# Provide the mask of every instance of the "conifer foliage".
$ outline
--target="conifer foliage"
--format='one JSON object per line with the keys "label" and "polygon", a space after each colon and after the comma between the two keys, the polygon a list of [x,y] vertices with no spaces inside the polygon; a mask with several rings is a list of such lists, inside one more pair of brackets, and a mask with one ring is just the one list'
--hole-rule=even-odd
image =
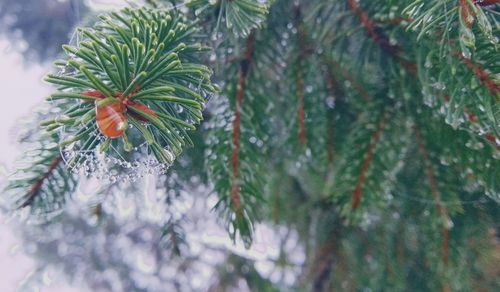
{"label": "conifer foliage", "polygon": [[[449,0],[437,1],[341,0],[335,1],[305,0],[190,0],[182,1],[147,1],[144,7],[128,8],[101,16],[93,27],[78,29],[78,44],[64,47],[67,58],[56,63],[60,71],[45,78],[59,89],[48,98],[50,110],[42,114],[41,129],[24,144],[37,143],[40,159],[30,159],[28,168],[20,168],[7,187],[12,209],[29,208],[37,216],[60,212],[85,175],[96,175],[117,194],[128,190],[115,181],[134,181],[150,171],[162,178],[176,176],[176,184],[157,185],[158,192],[182,191],[197,184],[218,198],[212,206],[232,240],[251,246],[257,224],[290,230],[276,235],[285,242],[293,231],[306,256],[304,261],[289,269],[302,274],[291,282],[256,276],[250,262],[230,255],[231,263],[239,263],[267,289],[294,288],[319,291],[372,289],[377,290],[486,290],[499,288],[489,273],[495,273],[487,259],[498,255],[498,229],[500,194],[500,112],[499,1]],[[163,228],[163,238],[182,257],[178,242],[189,245],[181,221],[168,221]],[[288,246],[284,243],[279,257],[273,264],[276,269],[294,265],[287,257]],[[227,288],[234,284],[221,278],[218,287]],[[477,256],[480,260],[472,266],[466,263]],[[176,199],[165,195],[167,205]],[[186,146],[193,147],[181,155]]]}

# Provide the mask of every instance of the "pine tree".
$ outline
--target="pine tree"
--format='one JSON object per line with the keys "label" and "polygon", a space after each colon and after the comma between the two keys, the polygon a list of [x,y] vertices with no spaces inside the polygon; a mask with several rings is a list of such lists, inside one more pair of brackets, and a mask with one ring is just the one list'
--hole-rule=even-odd
{"label": "pine tree", "polygon": [[[65,57],[55,62],[57,70],[45,80],[58,86],[22,137],[22,143],[31,147],[3,194],[13,212],[28,212],[27,219],[43,224],[33,229],[75,225],[87,234],[102,234],[112,250],[121,248],[112,240],[120,228],[120,202],[131,197],[144,228],[155,234],[146,243],[129,233],[130,241],[154,247],[158,265],[193,268],[202,257],[190,257],[189,240],[195,230],[185,218],[199,215],[218,218],[232,240],[251,247],[256,224],[272,227],[283,246],[271,266],[282,278],[259,273],[253,260],[229,252],[218,268],[211,289],[219,292],[239,285],[242,278],[253,292],[289,289],[321,291],[343,290],[498,291],[498,230],[500,194],[500,89],[498,42],[500,2],[495,0],[388,1],[187,0],[183,1],[148,1],[143,5],[101,15],[93,26],[76,30],[77,42],[64,47]],[[101,186],[91,201],[90,214],[74,216],[68,211],[88,184],[89,178]],[[141,184],[152,179],[147,186],[154,189],[161,219],[151,221],[141,205]],[[132,277],[132,268],[124,267],[120,282],[126,290],[158,290],[158,286],[145,287]],[[179,217],[175,202],[183,198],[203,202],[204,210],[195,209]],[[88,266],[121,266],[120,261],[98,249],[95,254],[102,262],[84,264]],[[159,278],[181,289],[190,289],[190,280]],[[301,248],[306,258],[300,263],[294,262],[292,244]],[[103,277],[100,289],[114,290]],[[164,263],[166,256],[178,255],[175,261]],[[57,243],[57,233],[45,235]],[[287,273],[293,275],[294,281],[284,280]],[[85,216],[98,221],[89,224]],[[206,252],[218,252],[205,245]],[[215,213],[206,215],[212,206]]]}

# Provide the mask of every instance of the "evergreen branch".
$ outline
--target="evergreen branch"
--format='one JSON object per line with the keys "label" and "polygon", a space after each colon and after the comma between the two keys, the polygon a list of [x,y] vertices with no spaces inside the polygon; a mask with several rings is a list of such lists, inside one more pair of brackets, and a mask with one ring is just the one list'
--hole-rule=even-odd
{"label": "evergreen branch", "polygon": [[[500,202],[498,119],[497,46],[495,38],[488,38],[488,22],[492,24],[492,37],[498,32],[498,6],[484,7],[499,1],[458,0],[353,1],[286,1],[234,0],[168,0],[168,9],[128,9],[102,17],[94,29],[83,29],[83,40],[74,47],[65,47],[69,61],[56,62],[62,76],[49,76],[50,82],[60,85],[49,112],[61,114],[39,123],[54,134],[63,132],[66,136],[54,138],[41,154],[32,154],[19,179],[9,186],[25,196],[18,202],[42,211],[58,207],[74,186],[62,164],[54,165],[63,145],[86,153],[70,160],[69,168],[96,154],[108,155],[109,148],[125,159],[138,156],[134,146],[144,145],[157,161],[170,165],[186,146],[198,145],[183,158],[173,177],[183,172],[188,183],[209,187],[219,198],[213,209],[221,212],[231,239],[241,237],[247,247],[251,243],[256,219],[272,219],[280,232],[286,228],[305,259],[288,269],[289,242],[284,243],[272,266],[288,281],[289,270],[307,272],[291,287],[280,282],[279,290],[406,290],[452,290],[495,290],[490,270],[477,260],[473,266],[464,264],[486,254],[486,231],[496,224],[498,210],[483,193]],[[217,28],[215,38],[205,39],[217,49],[210,59],[226,91],[208,105],[204,136],[192,142],[186,132],[201,121],[207,95],[215,91],[209,80],[211,73],[196,56],[206,49],[196,42],[198,28],[213,33],[216,17],[237,34],[250,34],[245,43]],[[237,287],[245,279],[250,290],[267,291],[275,288],[254,269],[252,261],[231,255],[219,268],[213,290]],[[169,220],[162,231],[162,242],[179,254],[185,239],[181,226]],[[119,120],[113,126],[125,125],[123,135],[116,139],[99,134],[97,124],[111,117]],[[256,32],[265,13],[270,3],[269,25]],[[200,173],[201,183],[189,178],[206,166],[209,174]],[[194,256],[181,263],[183,270],[200,257]],[[411,17],[397,16],[406,4]],[[154,247],[157,263],[165,262],[161,253]],[[145,285],[123,286],[127,290],[142,290]],[[121,271],[119,280],[137,281]],[[186,7],[195,9],[194,15],[181,15]],[[456,130],[462,122],[467,122],[467,131]],[[306,45],[311,39],[319,42],[315,47]],[[166,186],[178,195],[180,187]],[[427,205],[437,208],[430,217]],[[157,281],[153,281],[146,286],[154,290]],[[199,22],[186,22],[191,16]],[[50,139],[36,137],[42,143]],[[103,212],[99,204],[95,214]],[[459,42],[463,53],[458,55]],[[402,31],[405,26],[414,31]],[[265,201],[269,196],[274,204]]]}
{"label": "evergreen branch", "polygon": [[243,103],[245,92],[246,79],[254,53],[255,39],[255,31],[252,31],[246,41],[246,49],[244,57],[240,63],[238,84],[236,94],[236,105],[234,113],[233,129],[232,146],[233,144],[232,157],[232,168],[233,172],[232,195],[233,205],[236,211],[240,208],[239,190],[240,188],[239,175],[240,177],[239,168],[239,154],[240,144],[241,110]]}
{"label": "evergreen branch", "polygon": [[446,225],[449,218],[447,207],[442,204],[438,187],[436,179],[433,171],[431,165],[431,161],[427,150],[423,140],[422,135],[418,127],[415,124],[414,129],[416,136],[419,151],[422,157],[428,182],[434,202],[435,202],[438,213],[442,216],[444,225],[442,229],[441,259],[444,265],[448,264],[449,227]]}
{"label": "evergreen branch", "polygon": [[437,184],[437,183],[430,165],[431,164],[428,152],[423,142],[422,135],[420,131],[416,125],[414,128],[420,152],[424,160],[425,169],[430,189],[434,200],[435,200],[437,209],[440,215],[447,217],[447,212],[446,208],[442,205]]}
{"label": "evergreen branch", "polygon": [[[328,119],[327,126],[328,127],[327,132],[327,159],[330,166],[333,164],[335,152],[335,122],[333,113],[333,109],[329,109],[327,115]],[[326,71],[325,77],[326,79],[327,87],[333,99],[333,102],[335,105],[342,96],[342,94],[337,81],[331,67],[329,66]]]}
{"label": "evergreen branch", "polygon": [[197,16],[203,16],[208,21],[211,17],[215,25],[215,32],[219,31],[221,21],[224,20],[228,29],[236,35],[248,37],[251,34],[252,30],[260,28],[265,20],[268,13],[268,3],[273,1],[241,0],[221,0],[217,1],[201,0],[191,0],[185,2],[188,7],[192,8]]}
{"label": "evergreen branch", "polygon": [[187,245],[185,236],[185,232],[179,222],[171,221],[168,221],[163,228],[161,236],[162,245],[166,248],[172,251],[173,255],[177,256],[181,256],[181,248]]}
{"label": "evergreen branch", "polygon": [[347,69],[338,62],[325,54],[321,55],[325,63],[332,67],[338,68],[345,79],[350,82],[355,90],[362,96],[365,101],[369,101],[372,100],[372,96],[370,94],[362,84],[353,76],[351,74]]}
{"label": "evergreen branch", "polygon": [[[455,58],[456,58],[462,61],[471,72],[481,81],[483,86],[488,89],[490,93],[494,98],[498,96],[500,88],[496,81],[490,78],[489,74],[483,69],[481,65],[475,64],[469,59],[465,57],[459,52],[452,53]],[[466,106],[462,106],[460,109],[465,115],[472,125],[479,125],[479,117]],[[500,143],[495,132],[488,131],[484,131],[478,134],[483,137],[498,148],[500,147]],[[449,103],[452,99],[448,93],[444,93],[444,99],[446,103]],[[425,71],[425,69],[421,68],[420,71]],[[418,72],[415,73],[420,75]],[[489,118],[494,120],[494,118]]]}
{"label": "evergreen branch", "polygon": [[356,209],[358,207],[362,197],[363,192],[363,188],[366,178],[366,174],[368,170],[373,159],[375,147],[378,142],[380,138],[385,125],[390,117],[390,110],[389,108],[384,111],[375,131],[372,136],[369,144],[365,152],[364,157],[358,177],[354,191],[352,193],[352,209]]}
{"label": "evergreen branch", "polygon": [[295,14],[294,20],[297,31],[297,37],[296,39],[299,52],[298,54],[296,78],[295,83],[296,83],[297,107],[298,134],[299,140],[302,145],[306,145],[307,143],[305,123],[304,102],[304,72],[303,63],[308,55],[307,51],[305,31],[303,27],[302,21],[301,10],[299,2],[296,2],[294,6]]}
{"label": "evergreen branch", "polygon": [[32,204],[35,198],[40,192],[40,190],[43,184],[52,174],[56,169],[62,160],[62,158],[59,154],[49,165],[46,172],[34,183],[33,184],[27,194],[27,197],[25,201],[18,208],[20,209],[28,206]]}
{"label": "evergreen branch", "polygon": [[[30,212],[36,219],[47,220],[49,215],[53,215],[57,212],[61,210],[66,201],[67,196],[72,194],[76,185],[73,173],[66,173],[66,169],[60,149],[56,143],[58,140],[58,135],[48,133],[35,126],[37,131],[26,140],[21,143],[31,147],[17,162],[26,167],[24,168],[19,167],[9,178],[6,190],[12,201],[12,209],[19,209],[30,207]],[[37,112],[37,119],[45,117]]]}
{"label": "evergreen branch", "polygon": [[[500,86],[495,80],[491,79],[488,73],[479,64],[475,64],[469,59],[465,57],[459,52],[454,52],[453,55],[464,63],[469,70],[474,73],[483,84],[490,92],[493,97],[497,97],[500,92]],[[409,73],[413,75],[418,75],[418,69],[416,63],[403,59],[399,56],[397,52],[388,51],[390,55],[400,62]],[[357,12],[361,14],[360,18],[367,23],[365,26],[372,27],[371,20],[367,19],[367,14],[358,7],[356,2],[352,0],[349,0],[351,8],[355,7]],[[488,141],[500,148],[500,143],[495,134],[491,132],[487,132],[483,135]],[[477,124],[478,120],[477,116],[465,107],[462,109],[472,124]],[[445,99],[447,102],[450,100],[449,95],[445,95]]]}

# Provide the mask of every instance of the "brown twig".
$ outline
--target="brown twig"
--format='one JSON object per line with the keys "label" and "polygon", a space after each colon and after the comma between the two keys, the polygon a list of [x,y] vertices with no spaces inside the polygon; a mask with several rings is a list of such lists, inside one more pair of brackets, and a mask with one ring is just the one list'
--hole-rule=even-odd
{"label": "brown twig", "polygon": [[[425,171],[433,199],[435,203],[438,212],[444,219],[448,218],[448,211],[446,207],[442,204],[438,187],[431,165],[431,161],[426,147],[423,141],[422,135],[420,130],[415,124],[414,129],[418,145],[419,152],[420,152],[424,162]],[[441,251],[442,261],[447,266],[448,262],[449,232],[448,227],[443,225],[442,234]]]}
{"label": "brown twig", "polygon": [[299,139],[300,143],[304,145],[307,143],[305,122],[304,99],[304,73],[303,62],[307,56],[308,51],[305,39],[305,33],[302,22],[300,4],[297,3],[295,6],[295,25],[297,29],[297,42],[299,49],[297,64],[296,89],[297,91],[297,111],[298,131]]}
{"label": "brown twig", "polygon": [[368,145],[361,168],[359,174],[355,188],[352,194],[352,209],[356,209],[358,207],[362,197],[363,189],[366,178],[366,174],[373,159],[374,149],[380,138],[383,129],[389,117],[390,113],[389,109],[386,109],[381,118],[376,129],[371,138],[370,144]]}
{"label": "brown twig", "polygon": [[19,208],[20,209],[28,206],[31,205],[35,198],[38,194],[42,186],[45,181],[57,167],[58,165],[62,160],[62,156],[58,155],[49,165],[46,172],[37,180],[33,183],[28,193],[27,192],[28,197],[26,200]]}
{"label": "brown twig", "polygon": [[369,101],[372,100],[372,97],[361,83],[355,78],[350,74],[350,72],[339,63],[334,60],[323,55],[323,58],[326,64],[330,66],[338,68],[340,72],[345,79],[350,82],[354,89],[362,96],[365,101]]}
{"label": "brown twig", "polygon": [[236,105],[234,113],[232,144],[233,148],[232,155],[232,161],[233,179],[231,192],[234,209],[239,209],[240,205],[239,188],[240,188],[239,157],[241,128],[241,109],[244,99],[246,79],[253,56],[255,43],[255,32],[253,29],[247,39],[246,45],[246,49],[244,57],[240,62],[239,77],[236,92]]}

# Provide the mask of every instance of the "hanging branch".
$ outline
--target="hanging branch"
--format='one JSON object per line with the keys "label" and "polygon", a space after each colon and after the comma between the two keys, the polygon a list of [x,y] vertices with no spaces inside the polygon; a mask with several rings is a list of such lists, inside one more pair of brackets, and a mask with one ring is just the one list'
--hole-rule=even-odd
{"label": "hanging branch", "polygon": [[57,155],[57,157],[53,159],[51,163],[49,165],[46,172],[34,183],[28,192],[26,201],[19,206],[19,209],[26,207],[32,204],[35,198],[40,192],[40,190],[45,181],[49,178],[56,169],[59,164],[60,164],[62,160],[62,156],[61,155]]}
{"label": "hanging branch", "polygon": [[[322,56],[326,64],[332,64],[327,67],[325,74],[325,82],[332,98],[333,98],[334,107],[336,107],[338,103],[343,102],[343,96],[344,94],[333,71],[333,64],[338,65],[334,63],[333,59],[327,57],[324,55]],[[328,126],[327,135],[327,158],[330,168],[333,166],[333,162],[335,153],[335,120],[334,111],[331,107],[327,112],[327,117],[328,121],[327,128]],[[361,93],[368,94],[364,88],[365,87],[359,87]]]}
{"label": "hanging branch", "polygon": [[322,56],[324,61],[329,67],[333,67],[338,68],[345,79],[350,82],[355,90],[362,96],[365,101],[369,101],[372,100],[372,97],[361,83],[355,78],[351,75],[349,71],[338,62],[324,54]]}
{"label": "hanging branch", "polygon": [[307,143],[305,123],[304,102],[304,68],[303,63],[307,56],[307,50],[305,40],[305,33],[302,22],[301,10],[299,2],[295,2],[295,15],[294,20],[297,31],[297,37],[296,39],[299,51],[298,55],[297,64],[296,78],[295,85],[296,83],[297,103],[297,110],[298,132],[299,141],[303,146]]}
{"label": "hanging branch", "polygon": [[[425,168],[426,175],[434,202],[435,202],[436,208],[441,217],[446,220],[448,219],[448,211],[446,207],[442,204],[438,187],[431,165],[431,161],[427,150],[424,144],[423,140],[422,135],[418,127],[415,124],[414,129],[418,145],[419,151],[423,159],[423,163]],[[445,221],[442,231],[442,238],[441,249],[442,261],[444,265],[448,264],[449,229]]]}
{"label": "hanging branch", "polygon": [[[334,112],[332,108],[327,111],[327,118],[328,122],[327,127],[327,158],[330,169],[334,161],[335,148],[335,125]],[[337,81],[330,67],[328,67],[325,75],[327,87],[333,99],[334,105],[337,103],[337,99],[341,97],[340,89],[337,83]]]}
{"label": "hanging branch", "polygon": [[12,209],[19,209],[30,207],[30,213],[35,216],[32,219],[44,221],[63,208],[67,198],[72,194],[76,185],[75,175],[66,170],[62,155],[56,142],[59,136],[54,134],[49,134],[44,131],[38,131],[31,137],[22,143],[30,146],[30,150],[26,151],[23,156],[18,162],[23,167],[19,167],[9,178],[9,182],[5,190],[9,194],[12,204]]}
{"label": "hanging branch", "polygon": [[390,110],[386,109],[381,118],[376,129],[371,138],[370,144],[368,145],[361,168],[359,174],[355,188],[352,194],[352,209],[356,209],[358,207],[362,197],[364,182],[365,184],[366,174],[369,168],[373,158],[375,147],[379,140],[382,133],[384,127],[390,115]]}
{"label": "hanging branch", "polygon": [[236,104],[234,114],[232,145],[233,143],[232,158],[233,179],[231,191],[232,195],[233,206],[235,210],[240,210],[240,203],[239,192],[240,186],[239,175],[240,177],[239,168],[239,153],[240,145],[241,123],[241,109],[243,104],[245,92],[246,79],[254,53],[255,39],[255,31],[252,31],[246,41],[246,49],[244,57],[240,63],[238,84],[236,94]]}

